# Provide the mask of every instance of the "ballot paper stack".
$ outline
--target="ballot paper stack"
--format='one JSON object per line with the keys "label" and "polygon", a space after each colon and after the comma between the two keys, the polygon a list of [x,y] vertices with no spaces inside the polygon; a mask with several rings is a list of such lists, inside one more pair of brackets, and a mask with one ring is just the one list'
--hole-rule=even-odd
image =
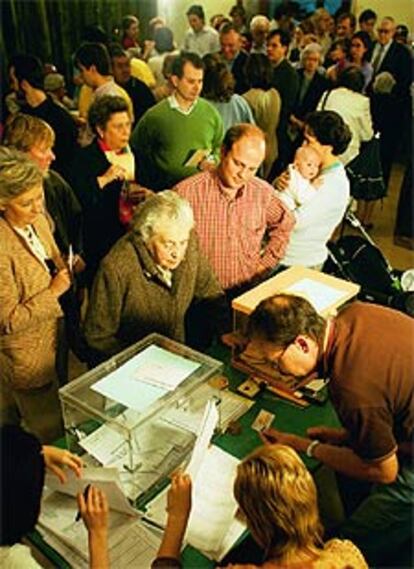
{"label": "ballot paper stack", "polygon": [[42,501],[41,513],[37,528],[47,543],[57,551],[72,567],[81,569],[89,567],[88,558],[88,533],[82,521],[76,521],[77,511],[76,493],[83,491],[88,484],[93,484],[103,490],[107,496],[110,510],[109,517],[109,554],[111,567],[126,567],[131,566],[145,569],[150,567],[153,560],[157,554],[161,539],[143,525],[137,511],[131,507],[120,488],[117,471],[113,469],[97,468],[86,468],[82,479],[76,479],[72,473],[68,473],[68,481],[63,485],[51,477],[47,479],[46,486],[47,490]]}
{"label": "ballot paper stack", "polygon": [[[186,543],[197,549],[209,558],[217,561],[221,560],[246,530],[245,525],[236,518],[237,504],[233,496],[233,486],[239,461],[215,445],[209,445],[219,417],[217,404],[212,400],[207,404],[191,459],[186,469],[192,480],[192,508],[185,539]],[[166,508],[168,487],[152,501],[147,506],[143,520],[161,527],[165,527],[167,519]]]}

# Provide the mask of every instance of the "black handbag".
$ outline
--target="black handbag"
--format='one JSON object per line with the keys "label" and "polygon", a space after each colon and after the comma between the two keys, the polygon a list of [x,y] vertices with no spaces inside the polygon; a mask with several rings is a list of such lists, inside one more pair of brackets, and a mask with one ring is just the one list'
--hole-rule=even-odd
{"label": "black handbag", "polygon": [[386,194],[387,189],[384,182],[380,157],[380,147],[379,136],[377,133],[371,140],[362,143],[359,154],[349,163],[345,167],[350,183],[350,190],[353,198],[369,201],[377,200],[383,198]]}
{"label": "black handbag", "polygon": [[[373,201],[383,198],[386,194],[387,189],[384,182],[380,157],[380,151],[379,132],[368,141],[361,143],[359,154],[350,162],[344,167],[350,182],[350,191],[353,198],[369,201]],[[325,109],[326,103],[332,90],[326,91],[321,107],[321,111]]]}

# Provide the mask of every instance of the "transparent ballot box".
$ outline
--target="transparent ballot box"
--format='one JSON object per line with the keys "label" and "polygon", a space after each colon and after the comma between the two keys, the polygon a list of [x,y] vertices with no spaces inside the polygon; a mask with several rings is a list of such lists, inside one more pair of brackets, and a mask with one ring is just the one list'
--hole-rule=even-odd
{"label": "transparent ballot box", "polygon": [[216,395],[219,400],[219,391],[208,385],[210,380],[221,373],[223,363],[158,334],[151,334],[60,389],[59,394],[61,401],[67,445],[69,449],[82,455],[86,463],[117,468],[121,484],[128,498],[142,500],[191,454],[206,402]]}

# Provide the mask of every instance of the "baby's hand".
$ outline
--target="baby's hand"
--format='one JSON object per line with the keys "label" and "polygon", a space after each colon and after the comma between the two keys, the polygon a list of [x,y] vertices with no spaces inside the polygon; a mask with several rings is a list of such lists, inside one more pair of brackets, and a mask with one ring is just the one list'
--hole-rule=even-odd
{"label": "baby's hand", "polygon": [[323,183],[323,176],[318,176],[312,181],[312,185],[317,189],[319,189]]}

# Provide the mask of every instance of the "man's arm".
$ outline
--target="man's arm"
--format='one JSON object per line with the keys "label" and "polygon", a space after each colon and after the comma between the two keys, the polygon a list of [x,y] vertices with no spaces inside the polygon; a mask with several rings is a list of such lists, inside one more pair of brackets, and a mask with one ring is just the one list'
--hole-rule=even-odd
{"label": "man's arm", "polygon": [[[392,483],[396,478],[398,471],[398,459],[395,451],[389,456],[373,461],[367,461],[358,456],[351,448],[343,446],[337,446],[330,444],[320,443],[314,449],[312,455],[313,457],[334,470],[350,477],[365,480],[369,482],[387,484]],[[264,441],[269,444],[275,443],[288,445],[299,452],[306,452],[312,440],[308,438],[278,431],[274,429],[267,429],[262,435]]]}
{"label": "man's arm", "polygon": [[283,257],[292,231],[295,224],[295,218],[282,201],[277,196],[272,187],[272,195],[268,205],[266,215],[266,224],[269,237],[269,241],[265,249],[264,254],[261,259],[261,264],[268,269],[274,268]]}

